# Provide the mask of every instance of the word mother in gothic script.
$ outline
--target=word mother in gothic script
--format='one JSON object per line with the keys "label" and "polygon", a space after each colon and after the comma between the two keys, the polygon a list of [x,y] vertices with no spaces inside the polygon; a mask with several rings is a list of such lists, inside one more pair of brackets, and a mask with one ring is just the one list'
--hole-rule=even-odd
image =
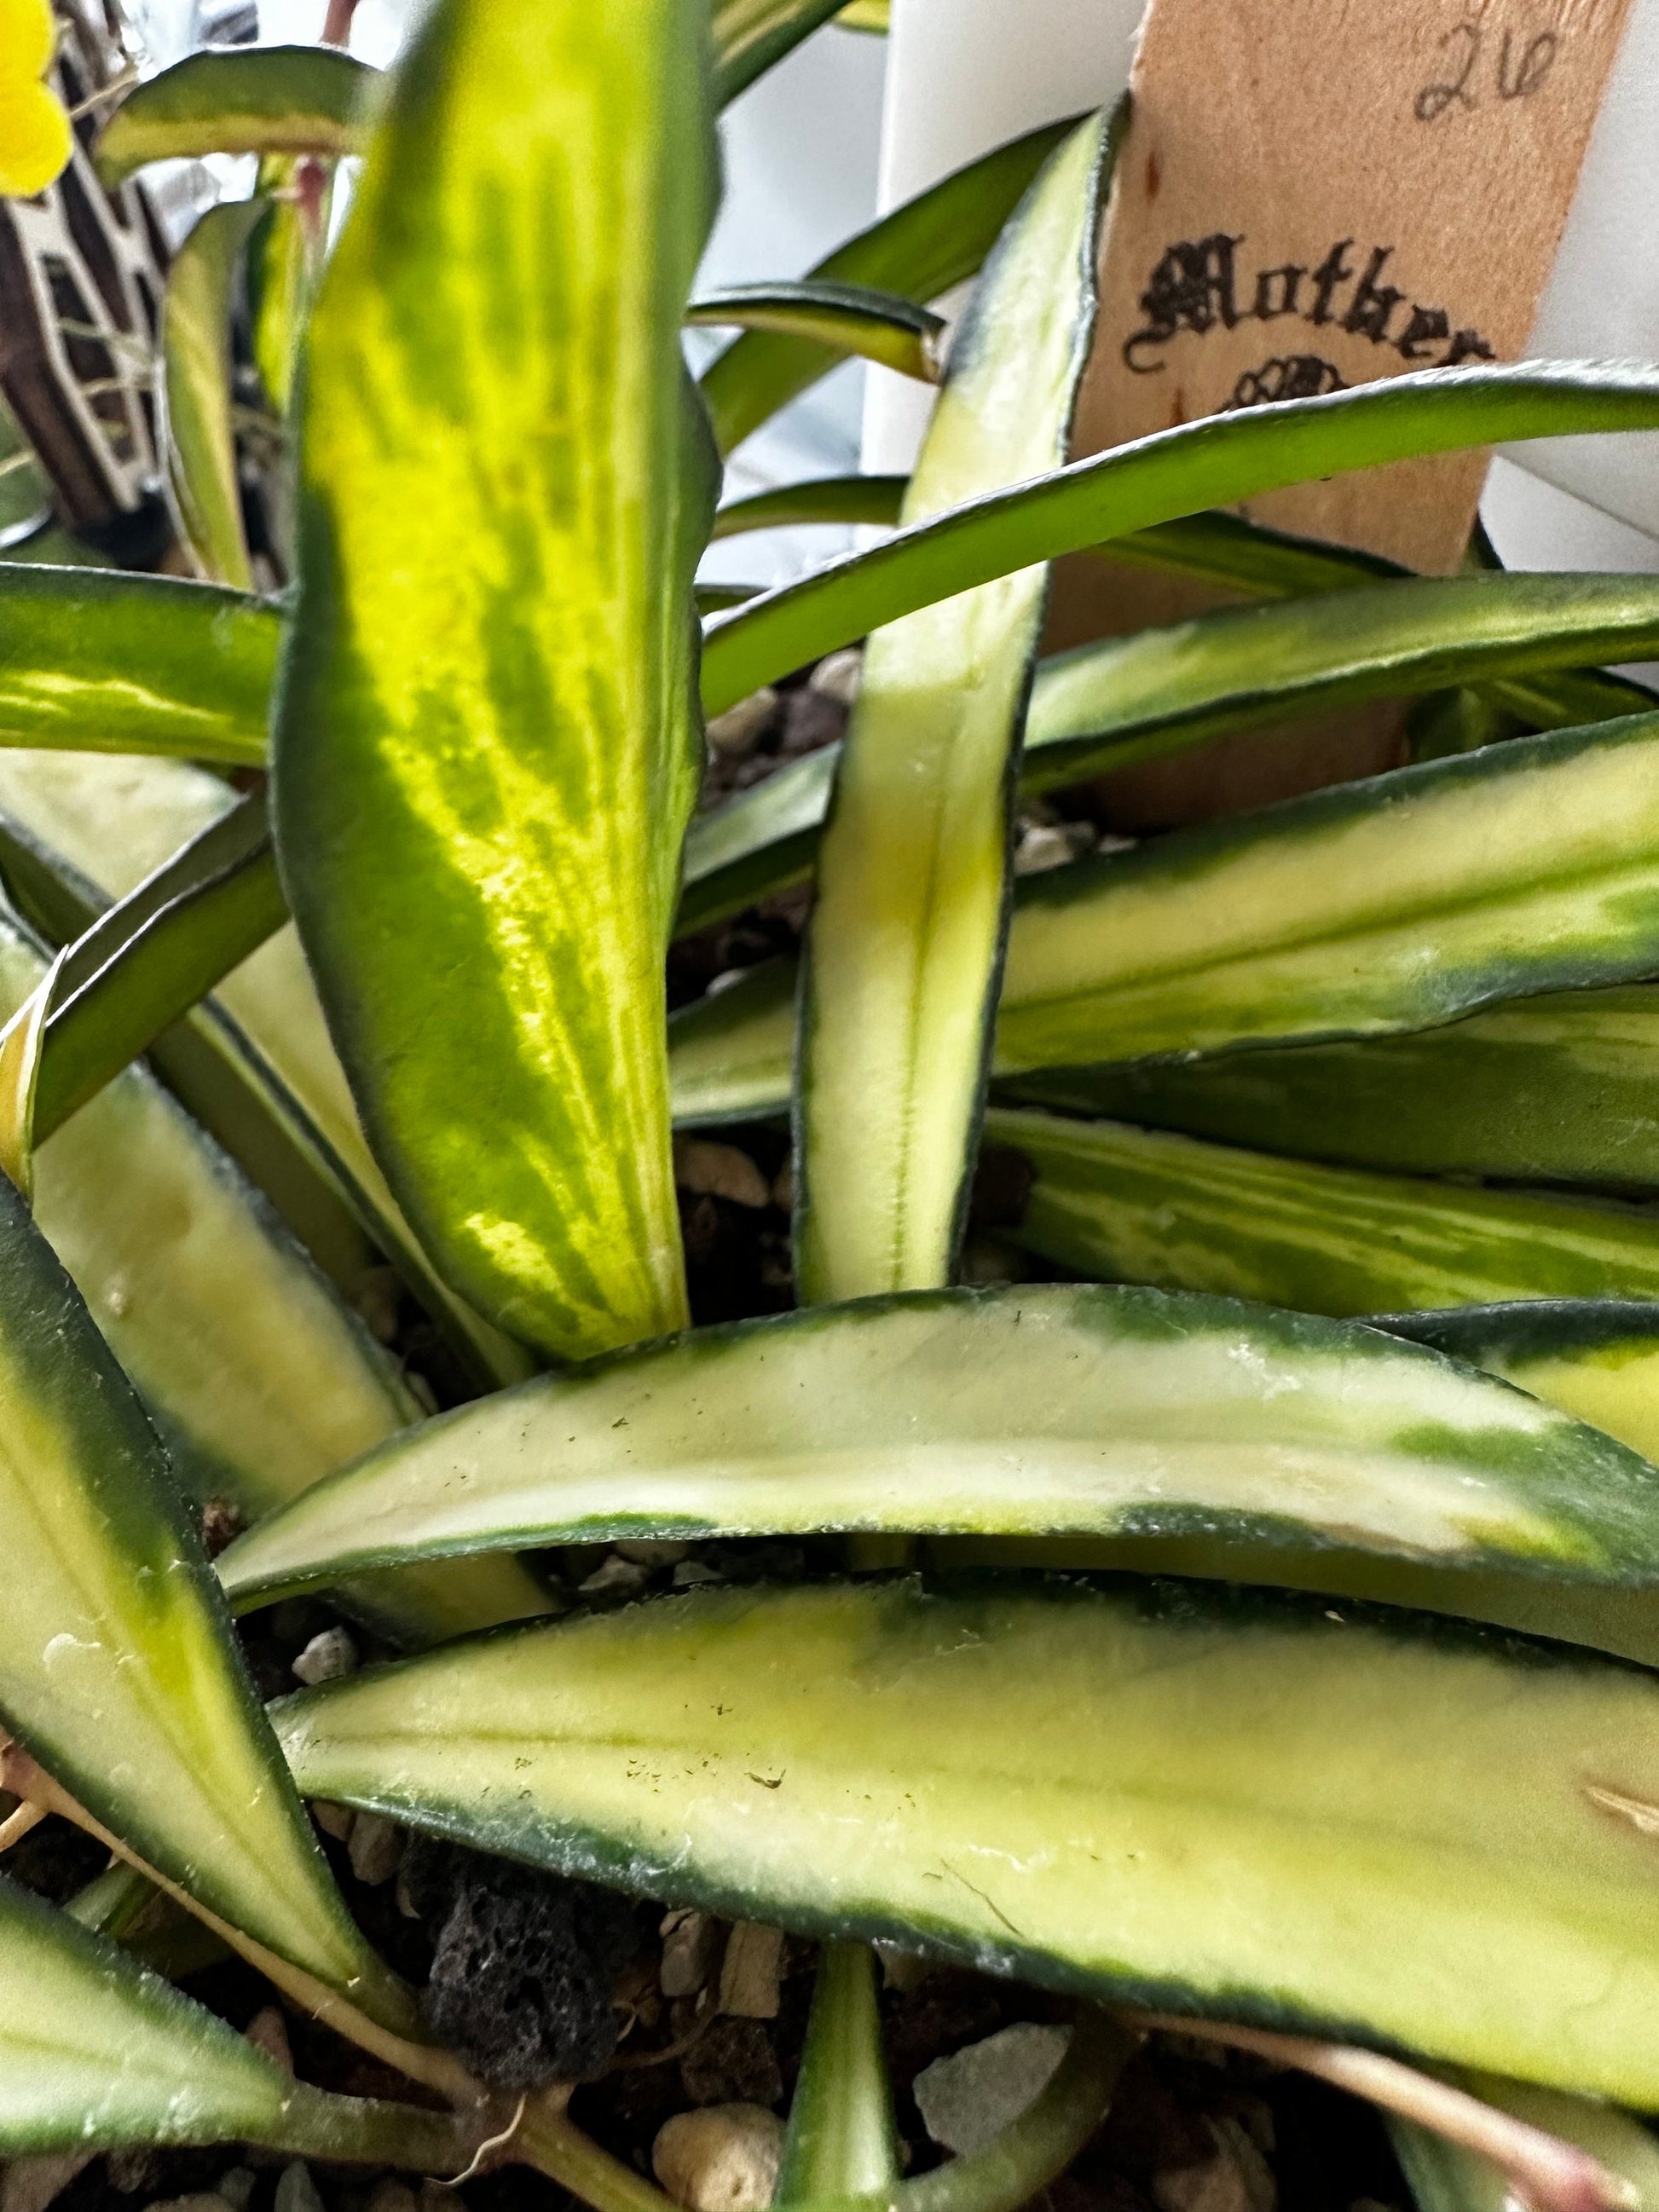
{"label": "word mother in gothic script", "polygon": [[1494,357],[1492,348],[1474,327],[1455,327],[1446,308],[1413,301],[1404,290],[1382,281],[1395,249],[1380,246],[1353,258],[1354,239],[1338,240],[1318,263],[1285,262],[1255,270],[1253,281],[1239,258],[1245,236],[1217,232],[1199,240],[1174,243],[1163,251],[1138,301],[1146,321],[1122,343],[1122,360],[1135,374],[1157,374],[1167,366],[1164,350],[1181,331],[1201,337],[1217,328],[1231,331],[1252,321],[1272,325],[1291,318],[1316,329],[1326,326],[1392,351],[1412,367],[1448,366]]}

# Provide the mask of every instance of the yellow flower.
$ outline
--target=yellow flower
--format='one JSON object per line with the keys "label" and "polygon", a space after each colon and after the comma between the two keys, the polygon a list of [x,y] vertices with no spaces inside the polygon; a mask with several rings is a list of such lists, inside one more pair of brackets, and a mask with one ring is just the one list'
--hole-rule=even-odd
{"label": "yellow flower", "polygon": [[42,191],[63,172],[72,150],[71,125],[61,102],[41,80],[53,58],[57,32],[49,0],[0,0],[0,196],[30,197]]}

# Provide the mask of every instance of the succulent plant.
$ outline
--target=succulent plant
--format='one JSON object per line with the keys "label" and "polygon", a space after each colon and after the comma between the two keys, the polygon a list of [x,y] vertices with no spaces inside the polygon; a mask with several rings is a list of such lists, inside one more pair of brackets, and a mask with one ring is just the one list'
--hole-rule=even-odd
{"label": "succulent plant", "polygon": [[[3,1847],[52,1813],[88,1829],[125,1868],[60,1911],[0,1874],[0,2151],[241,2141],[441,2174],[516,2158],[611,2212],[664,2201],[571,2122],[568,2082],[503,2085],[445,2042],[335,1886],[305,1804],[352,1808],[480,1853],[823,1940],[777,2199],[1012,2212],[1071,2159],[1152,2019],[1300,2063],[1389,2107],[1429,2212],[1514,2186],[1571,2212],[1650,2183],[1650,2140],[1622,2112],[1658,2109],[1659,1231],[1638,1200],[1658,1189],[1659,708],[1601,666],[1659,652],[1659,584],[1642,576],[1407,575],[1363,554],[1278,537],[1226,511],[1275,486],[1460,447],[1659,426],[1659,369],[1624,363],[1473,367],[1246,410],[1070,459],[1115,130],[1099,114],[1027,135],[891,213],[799,280],[692,296],[717,191],[716,107],[837,9],[806,1],[441,0],[388,82],[327,48],[199,54],[134,92],[100,141],[109,179],[177,154],[257,153],[257,196],[206,216],[173,263],[159,374],[174,520],[198,577],[0,566],[0,1094]],[[910,2181],[898,2174],[868,1944],[884,1939],[1071,1994],[1079,2018],[1060,2071],[994,2143]],[[1362,701],[1413,699],[1410,761],[1364,780],[1017,874],[1016,809],[1141,763]],[[676,1192],[675,1129],[790,1121],[797,1310],[694,1326]],[[718,506],[723,454],[848,354],[939,386],[913,476],[827,480]],[[201,1922],[287,1999],[409,2077],[413,2101],[366,2102],[298,2083],[131,1948],[158,1915]],[[705,720],[858,642],[862,672],[846,737],[696,814]],[[548,1583],[551,1547],[790,1537],[804,1571],[589,1609]],[[231,1616],[319,1589],[394,1656],[264,1705]],[[1235,604],[1042,658],[1051,562],[1194,577]],[[773,591],[698,610],[707,543],[805,517],[890,525],[890,534]],[[810,884],[801,947],[666,1012],[672,945]],[[403,1371],[348,1303],[373,1266],[423,1313]],[[975,1178],[1001,1164],[992,1281],[962,1279]],[[740,331],[693,385],[681,344],[688,321]],[[362,154],[350,213],[325,252],[333,163]],[[251,545],[242,478],[257,462],[279,527]],[[933,301],[978,274],[946,365]],[[228,325],[244,284],[251,354],[234,375]]]}

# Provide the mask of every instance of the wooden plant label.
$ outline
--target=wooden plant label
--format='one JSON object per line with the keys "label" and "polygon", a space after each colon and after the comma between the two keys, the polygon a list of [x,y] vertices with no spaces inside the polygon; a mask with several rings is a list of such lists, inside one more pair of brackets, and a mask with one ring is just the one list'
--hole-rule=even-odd
{"label": "wooden plant label", "polygon": [[[1152,0],[1131,81],[1133,104],[1105,228],[1100,329],[1079,408],[1075,450],[1082,454],[1200,416],[1285,398],[1324,392],[1421,368],[1519,356],[1550,270],[1630,0]],[[1254,501],[1246,512],[1279,528],[1370,548],[1431,573],[1456,568],[1472,526],[1486,466],[1485,454],[1456,454],[1329,479]]]}

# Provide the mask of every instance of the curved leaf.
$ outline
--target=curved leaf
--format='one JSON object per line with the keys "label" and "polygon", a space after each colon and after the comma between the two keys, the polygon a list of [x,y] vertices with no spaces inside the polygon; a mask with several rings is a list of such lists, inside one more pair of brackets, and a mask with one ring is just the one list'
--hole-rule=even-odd
{"label": "curved leaf", "polygon": [[1217,736],[1375,697],[1393,697],[1540,670],[1642,657],[1659,648],[1659,585],[1647,576],[1502,574],[1399,580],[1290,603],[1226,610],[1066,653],[1044,663],[1025,725],[1027,788],[1053,788],[1100,770],[1158,757]]}
{"label": "curved leaf", "polygon": [[0,2151],[14,2155],[64,2150],[246,2141],[323,2158],[365,2160],[452,2172],[468,2155],[461,2130],[448,2115],[331,2095],[299,2082],[242,2034],[66,1916],[0,1875]]}
{"label": "curved leaf", "polygon": [[[1547,994],[1504,1002],[1439,1030],[1118,1070],[1056,1070],[1011,1079],[1006,1090],[1022,1100],[1305,1158],[1418,1174],[1492,1176],[1530,1182],[1590,1182],[1627,1191],[1659,1189],[1659,988],[1644,984]],[[712,1034],[687,1040],[688,1080],[702,1081],[717,1048]],[[774,1065],[789,1046],[775,1033],[767,1044]],[[725,1048],[730,1068],[742,1038]]]}
{"label": "curved leaf", "polygon": [[1352,589],[1368,581],[1407,579],[1415,573],[1388,557],[1360,549],[1308,539],[1276,530],[1222,509],[1185,515],[1086,549],[1091,559],[1176,576],[1218,586],[1249,598],[1294,598]]}
{"label": "curved leaf", "polygon": [[[993,1061],[998,1075],[1431,1028],[1500,1000],[1645,976],[1659,966],[1659,905],[1651,890],[1659,833],[1659,718],[1647,716],[1532,738],[1342,787],[1019,881]],[[777,970],[736,1006],[685,1009],[675,1023],[677,1112],[702,1119],[733,1089],[752,1109],[778,1110],[789,1094],[788,1064],[776,1008],[788,985]]]}
{"label": "curved leaf", "polygon": [[[854,284],[925,302],[937,298],[975,273],[1011,213],[1050,154],[1081,117],[1034,130],[967,165],[843,244],[810,270],[805,280]],[[739,337],[704,371],[700,386],[720,447],[727,453],[844,357],[842,352],[804,338],[756,331]]]}
{"label": "curved leaf", "polygon": [[[252,1521],[420,1418],[421,1408],[357,1320],[283,1234],[231,1164],[142,1071],[129,1068],[75,1116],[35,1158],[34,1220],[78,1287],[102,1333],[167,1440],[174,1474],[200,1504],[217,1498]],[[411,1645],[546,1610],[543,1589],[518,1564],[502,1559],[480,1569],[402,1576],[347,1592],[347,1602],[395,1642]],[[0,1012],[21,1004],[46,973],[43,954],[0,915]]]}
{"label": "curved leaf", "polygon": [[[1186,577],[1255,597],[1291,597],[1348,589],[1370,580],[1409,578],[1413,573],[1385,558],[1352,548],[1297,538],[1222,511],[1192,515],[1088,549],[1091,558]],[[1537,728],[1564,727],[1644,710],[1654,701],[1651,689],[1601,670],[1582,670],[1562,673],[1488,678],[1485,693]]]}
{"label": "curved leaf", "polygon": [[724,105],[787,56],[809,33],[836,14],[845,0],[714,0],[712,23],[719,99]]}
{"label": "curved leaf", "polygon": [[781,955],[761,964],[729,988],[696,1002],[671,1017],[669,1025],[671,1093],[676,1126],[716,1125],[787,1113],[795,1030],[797,970],[793,959]]}
{"label": "curved leaf", "polygon": [[[301,589],[276,731],[276,823],[290,900],[378,1155],[417,1232],[455,1285],[502,1328],[562,1356],[677,1326],[685,1297],[670,1158],[660,979],[681,836],[699,774],[691,680],[690,572],[708,522],[684,390],[678,323],[710,214],[712,160],[697,15],[675,0],[522,0],[483,11],[442,6],[410,52],[313,317],[304,410]],[[416,526],[435,503],[447,515],[441,537]],[[442,1008],[465,1004],[464,1049]]]}
{"label": "curved leaf", "polygon": [[[1659,646],[1659,587],[1647,577],[1499,574],[1446,580],[1407,579],[1281,604],[1231,609],[1078,648],[1039,665],[1025,721],[1020,789],[1037,794],[1093,774],[1340,704],[1650,652]],[[810,866],[832,775],[833,748],[802,757],[693,822],[688,835],[678,931],[698,930],[793,881]],[[1537,719],[1550,726],[1582,699],[1556,679],[1530,700]],[[1624,714],[1644,695],[1613,679],[1583,678],[1584,688],[1607,681],[1611,696],[1589,702]],[[789,512],[787,494],[767,494],[737,508],[777,502],[780,520],[812,519]]]}
{"label": "curved leaf", "polygon": [[1650,1835],[1612,1806],[1650,1806],[1659,1788],[1659,1686],[1642,1672],[1395,1615],[1334,1619],[1327,1607],[1184,1589],[1033,1589],[1005,1581],[980,1594],[933,1595],[913,1582],[779,1591],[705,1591],[547,1630],[511,1631],[287,1702],[275,1717],[301,1788],[517,1856],[803,1930],[884,1936],[1056,1986],[1320,2027],[1644,2106],[1659,2102],[1659,1906]]}
{"label": "curved leaf", "polygon": [[[482,1389],[521,1379],[534,1364],[522,1349],[466,1306],[437,1273],[399,1210],[368,1148],[295,931],[286,927],[223,980],[216,996],[157,1041],[150,1054],[172,1090],[273,1200],[319,1257],[343,1246],[343,1278],[353,1280],[366,1261],[355,1224],[361,1224],[444,1330],[465,1369]],[[0,750],[0,862],[15,902],[49,941],[75,940],[90,927],[109,900],[125,898],[192,840],[222,820],[234,799],[224,784],[180,763],[140,759],[92,763],[72,755]]]}
{"label": "curved leaf", "polygon": [[1075,1122],[1038,1113],[994,1109],[986,1116],[986,1142],[1015,1150],[1035,1169],[1035,1180],[1013,1234],[1026,1247],[1084,1274],[1250,1298],[1334,1316],[1528,1298],[1659,1297],[1659,1222],[1643,1211],[1325,1167],[1113,1122]]}
{"label": "curved leaf", "polygon": [[44,1033],[32,1125],[36,1142],[45,1139],[287,921],[262,795],[252,795],[231,809],[66,949],[54,978],[53,1006]]}
{"label": "curved leaf", "polygon": [[281,629],[275,611],[244,595],[194,582],[100,570],[0,564],[0,746],[50,746],[117,753],[160,753],[250,767],[264,763],[266,708]]}
{"label": "curved leaf", "polygon": [[908,479],[894,476],[857,475],[812,480],[781,486],[732,501],[716,510],[710,535],[713,540],[764,529],[818,524],[851,524],[891,525],[896,523]]}
{"label": "curved leaf", "polygon": [[702,614],[739,605],[758,594],[763,586],[739,583],[696,582],[693,587],[693,601],[698,613]]}
{"label": "curved leaf", "polygon": [[238,1601],[409,1559],[621,1538],[866,1532],[1030,1535],[1206,1534],[1242,1540],[1276,1526],[1285,1540],[1498,1565],[1570,1580],[1659,1583],[1659,1480],[1646,1459],[1471,1370],[1394,1346],[1370,1328],[1139,1289],[1025,1285],[1004,1290],[914,1292],[705,1330],[459,1409],[387,1444],[241,1536],[216,1562],[224,1587]]}
{"label": "curved leaf", "polygon": [[712,623],[706,634],[702,665],[703,704],[713,715],[769,681],[907,614],[1038,562],[1212,507],[1224,506],[1294,483],[1471,445],[1659,425],[1659,371],[1634,365],[1530,362],[1508,367],[1418,372],[1337,393],[1210,417],[1091,457],[1007,490],[986,495],[830,563]]}
{"label": "curved leaf", "polygon": [[1650,1458],[1659,1454],[1659,1305],[1625,1301],[1547,1300],[1522,1304],[1473,1306],[1442,1312],[1384,1314],[1375,1317],[1376,1326],[1480,1366],[1616,1437]]}
{"label": "curved leaf", "polygon": [[941,343],[947,326],[942,318],[899,296],[849,284],[803,280],[791,284],[750,283],[706,295],[690,303],[684,319],[688,325],[763,331],[830,346],[843,354],[873,361],[910,378],[934,385],[940,380],[943,367]]}
{"label": "curved leaf", "polygon": [[1225,1051],[1240,1046],[1432,1028],[1499,999],[1639,978],[1659,968],[1659,902],[1653,869],[1659,849],[1659,716],[1650,715],[1528,738],[1380,775],[1024,881],[1011,941],[996,1049],[999,1071]]}
{"label": "curved leaf", "polygon": [[148,162],[165,158],[198,158],[215,154],[312,154],[335,155],[362,151],[380,73],[335,47],[321,46],[278,46],[200,51],[157,74],[127,95],[102,132],[96,149],[97,170],[112,189]]}
{"label": "curved leaf", "polygon": [[[1047,599],[1048,572],[1040,567],[878,631],[869,641],[821,849],[804,970],[795,1137],[795,1273],[804,1303],[948,1281],[970,1181],[1006,924],[1010,810],[1021,724]],[[905,501],[907,520],[933,513],[991,482],[1007,482],[1063,457],[1094,324],[1097,228],[1113,148],[1107,120],[1085,124],[1054,155],[989,259],[958,337]]]}
{"label": "curved leaf", "polygon": [[201,216],[174,256],[167,276],[161,323],[162,432],[168,478],[185,544],[204,576],[243,591],[251,589],[252,579],[242,518],[240,477],[232,418],[230,327],[233,293],[247,241],[264,211],[258,201],[220,204]]}
{"label": "curved leaf", "polygon": [[186,1518],[158,1438],[77,1294],[9,1182],[0,1182],[0,1362],[9,1411],[6,1458],[0,1470],[0,1544],[7,1570],[6,1636],[0,1643],[0,1716],[31,1753],[103,1826],[221,1918],[379,2017],[405,2029],[412,2017],[407,1998],[369,1948],[334,1888],[303,1811],[284,1779],[267,1721],[238,1650],[217,1586]]}
{"label": "curved leaf", "polygon": [[247,289],[252,352],[271,408],[283,422],[291,413],[304,334],[323,259],[333,200],[333,179],[307,165],[306,157],[268,156],[261,163],[255,185],[267,209],[250,240],[247,255]]}
{"label": "curved leaf", "polygon": [[884,36],[890,27],[890,0],[846,0],[836,19],[838,27]]}

